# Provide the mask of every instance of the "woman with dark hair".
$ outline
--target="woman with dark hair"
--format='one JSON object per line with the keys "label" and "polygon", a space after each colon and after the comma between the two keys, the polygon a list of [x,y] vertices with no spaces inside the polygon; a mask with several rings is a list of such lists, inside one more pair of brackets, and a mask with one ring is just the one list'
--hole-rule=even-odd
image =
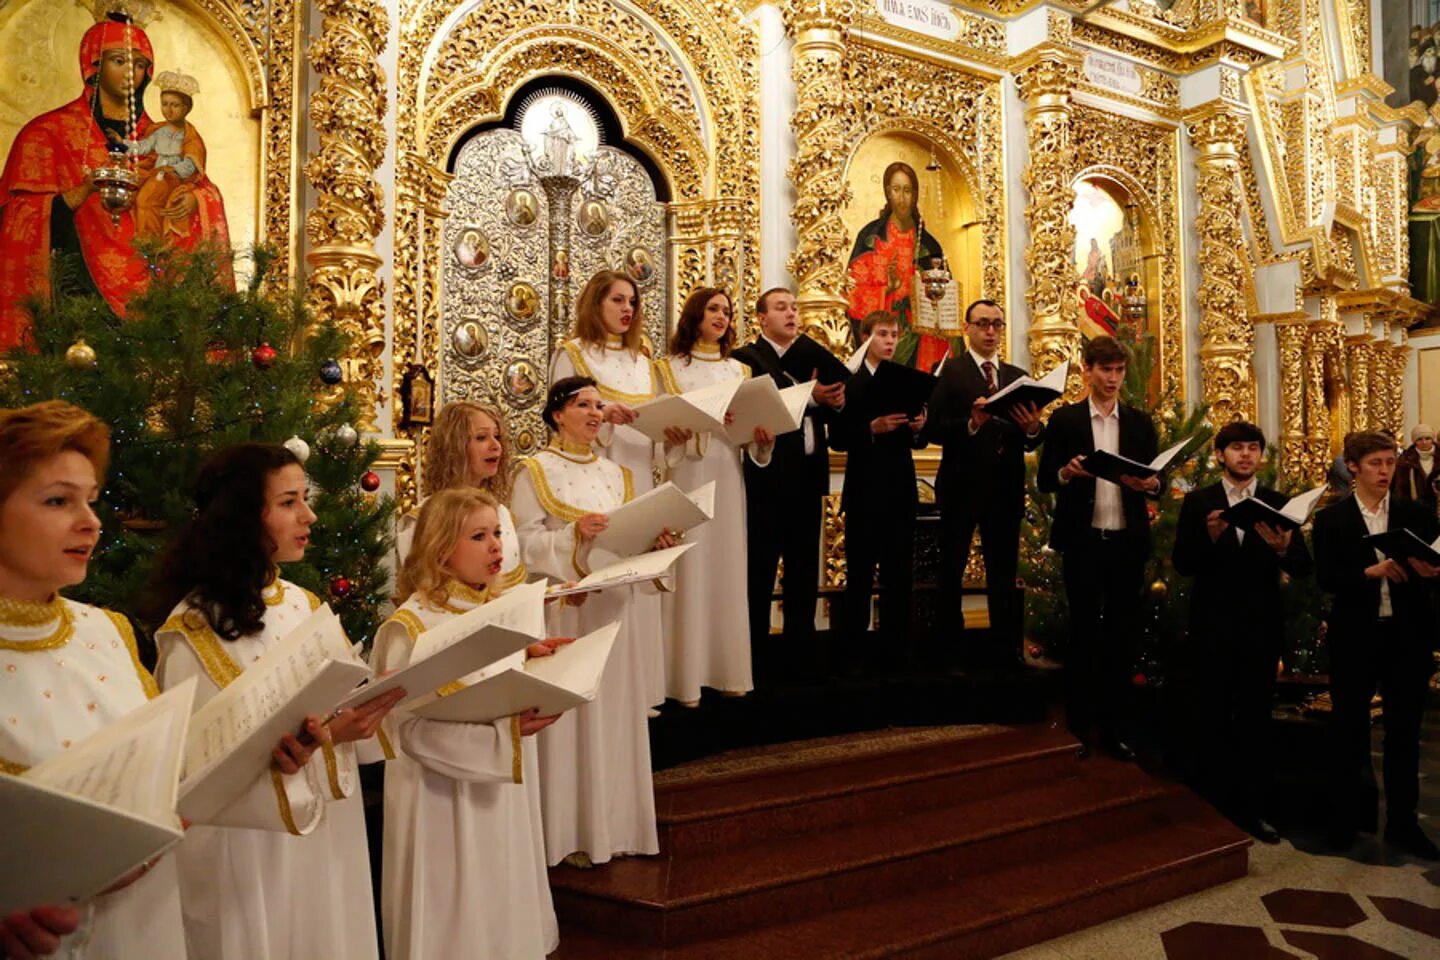
{"label": "woman with dark hair", "polygon": [[[588,866],[625,854],[656,854],[658,847],[646,712],[648,702],[641,643],[657,632],[658,604],[643,608],[636,600],[644,588],[624,586],[590,595],[583,605],[552,608],[549,632],[556,636],[580,636],[619,619],[621,625],[595,701],[568,713],[537,737],[547,862]],[[584,577],[593,567],[618,559],[594,548],[594,538],[608,526],[608,513],[635,496],[630,470],[597,454],[594,447],[605,417],[605,403],[593,379],[567,376],[552,383],[542,415],[553,436],[547,448],[522,462],[511,499],[524,562],[530,571],[564,582]],[[667,534],[656,546],[674,545]]]}
{"label": "woman with dark hair", "polygon": [[[158,694],[154,680],[140,662],[134,630],[123,615],[63,598],[58,591],[82,583],[102,526],[91,505],[100,492],[109,458],[109,429],[88,412],[59,400],[16,409],[0,409],[0,644],[0,690],[8,722],[0,724],[0,772],[17,775],[120,720]],[[187,956],[174,857],[162,856],[140,867],[86,904],[35,905],[0,916],[0,956],[23,957],[55,954],[109,960],[137,957],[182,960]],[[27,866],[6,852],[7,870],[23,872]],[[103,846],[108,838],[99,833],[89,840]]]}
{"label": "woman with dark hair", "polygon": [[[208,824],[191,828],[179,851],[184,921],[192,955],[212,960],[274,960],[328,956],[364,959],[377,956],[366,834],[358,786],[356,746],[374,736],[381,720],[399,697],[390,694],[340,714],[325,725],[310,717],[306,726],[325,762],[318,764],[294,737],[286,737],[290,757],[277,747],[274,765]],[[157,675],[163,688],[197,677],[196,707],[212,698],[320,606],[318,597],[280,577],[277,564],[302,560],[316,516],[308,506],[305,470],[289,449],[273,444],[245,443],[218,451],[202,466],[195,490],[196,517],[161,557],[148,602],[148,613],[171,612],[155,634],[159,655]]]}
{"label": "woman with dark hair", "polygon": [[[687,706],[698,706],[703,686],[737,697],[753,688],[748,620],[724,615],[733,609],[747,609],[746,497],[739,451],[724,438],[701,433],[678,446],[667,447],[666,458],[671,480],[683,490],[693,490],[714,481],[716,513],[725,522],[703,526],[690,534],[691,549],[676,563],[675,574],[676,592],[663,597],[667,643],[667,695]],[[667,355],[656,363],[656,374],[665,392],[678,394],[748,377],[749,368],[729,355],[736,341],[732,302],[727,293],[715,288],[699,288],[684,303]],[[758,466],[768,465],[774,438],[757,428],[753,443],[745,446]]]}
{"label": "woman with dark hair", "polygon": [[849,274],[852,281],[848,314],[857,329],[861,320],[872,312],[883,311],[897,316],[902,335],[894,356],[894,361],[928,370],[942,358],[947,347],[943,338],[920,333],[914,329],[916,305],[911,300],[916,269],[929,269],[944,259],[944,251],[926,228],[918,207],[919,180],[912,166],[899,160],[886,166],[882,178],[885,202],[877,217],[858,232],[849,263]]}
{"label": "woman with dark hair", "polygon": [[[574,376],[590,378],[603,401],[603,425],[596,438],[599,454],[628,470],[637,495],[649,492],[654,487],[653,476],[658,467],[655,442],[629,425],[636,417],[635,408],[657,394],[649,352],[643,337],[644,322],[638,287],[633,279],[620,271],[606,270],[592,275],[577,299],[574,333],[551,358],[550,383]],[[664,657],[661,633],[656,628],[641,640],[640,653],[645,672],[644,686],[648,706],[657,706],[665,700]],[[648,607],[641,619],[658,625],[661,615],[658,595],[637,598],[640,607]],[[686,436],[677,432],[671,442],[683,442]]]}

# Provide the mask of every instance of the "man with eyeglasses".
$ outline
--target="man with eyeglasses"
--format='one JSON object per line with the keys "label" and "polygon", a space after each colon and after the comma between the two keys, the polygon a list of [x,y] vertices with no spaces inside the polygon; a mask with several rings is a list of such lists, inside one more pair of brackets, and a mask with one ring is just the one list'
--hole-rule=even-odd
{"label": "man with eyeglasses", "polygon": [[[1045,437],[1038,410],[1032,405],[1016,405],[1009,419],[987,415],[984,408],[989,396],[1027,373],[1022,368],[1000,360],[999,349],[1005,334],[1004,313],[995,300],[981,299],[970,304],[965,313],[966,351],[943,362],[931,404],[924,438],[944,448],[937,480],[937,496],[941,517],[941,609],[937,611],[937,638],[952,630],[958,639],[949,645],[970,662],[992,665],[1012,664],[1019,660],[1023,617],[1020,592],[1016,585],[1020,525],[1025,505],[1025,452],[1036,448]],[[985,568],[991,640],[981,649],[971,649],[963,640],[962,582],[971,542],[978,525]]]}

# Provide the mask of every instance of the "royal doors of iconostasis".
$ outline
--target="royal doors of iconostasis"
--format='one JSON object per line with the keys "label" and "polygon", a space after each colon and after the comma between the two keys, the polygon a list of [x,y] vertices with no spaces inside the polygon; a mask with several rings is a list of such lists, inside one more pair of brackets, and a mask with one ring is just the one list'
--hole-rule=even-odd
{"label": "royal doors of iconostasis", "polygon": [[442,333],[440,393],[443,400],[489,400],[508,412],[515,452],[529,454],[545,444],[546,432],[540,416],[547,389],[550,357],[572,333],[576,299],[592,274],[605,269],[624,271],[639,287],[646,336],[656,350],[663,350],[671,320],[664,180],[634,153],[608,142],[617,126],[606,117],[604,105],[573,89],[543,85],[522,98],[502,123],[472,133],[453,152],[445,204],[441,305]]}

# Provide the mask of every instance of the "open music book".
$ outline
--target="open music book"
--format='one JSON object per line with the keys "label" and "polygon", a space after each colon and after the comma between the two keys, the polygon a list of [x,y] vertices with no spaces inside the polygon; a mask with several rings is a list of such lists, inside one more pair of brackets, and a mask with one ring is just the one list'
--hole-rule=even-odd
{"label": "open music book", "polygon": [[1157,475],[1175,461],[1193,438],[1187,437],[1163,451],[1148,464],[1141,463],[1125,457],[1105,451],[1096,451],[1086,456],[1083,462],[1084,468],[1096,477],[1118,483],[1122,477],[1129,476],[1144,479]]}
{"label": "open music book", "polygon": [[551,656],[528,659],[523,669],[511,668],[471,684],[458,691],[415,707],[409,712],[426,719],[456,722],[487,723],[537,707],[541,716],[553,715],[594,700],[620,625],[616,622],[600,628],[558,649]]}
{"label": "open music book", "polygon": [[271,765],[271,752],[283,735],[298,733],[307,715],[324,716],[372,672],[354,652],[334,612],[326,605],[318,609],[194,714],[185,752],[185,778],[180,785],[180,814],[197,823],[209,822]]}
{"label": "open music book", "polygon": [[126,716],[17,776],[0,775],[0,850],[4,851],[6,868],[0,871],[0,913],[92,898],[181,839],[184,834],[175,807],[196,682],[193,677],[130,712]]}
{"label": "open music book", "polygon": [[753,441],[755,429],[762,427],[775,437],[801,429],[806,407],[810,400],[815,381],[805,381],[783,389],[778,388],[771,376],[757,376],[744,382],[736,392],[728,411],[732,416],[731,423],[725,429],[725,434],[732,445],[739,446]]}
{"label": "open music book", "polygon": [[498,597],[421,634],[407,666],[381,678],[373,678],[363,683],[334,707],[336,711],[357,706],[397,688],[404,688],[406,702],[426,695],[438,688],[522,650],[545,635],[544,612],[545,583],[537,581],[516,586]]}
{"label": "open music book", "polygon": [[912,418],[916,417],[928,403],[933,392],[936,381],[935,376],[923,370],[902,365],[889,360],[883,360],[876,366],[866,400],[876,414],[903,413]]}
{"label": "open music book", "polygon": [[1440,537],[1433,543],[1428,543],[1407,528],[1391,529],[1384,533],[1366,536],[1365,542],[1389,558],[1402,562],[1412,556],[1431,565],[1440,565]]}
{"label": "open music book", "polygon": [[571,586],[553,586],[545,593],[550,598],[587,593],[631,584],[651,581],[665,574],[683,554],[695,545],[688,543],[623,559],[597,569]]}
{"label": "open music book", "polygon": [[663,394],[636,407],[637,418],[630,425],[656,442],[665,441],[665,430],[672,427],[700,432],[708,432],[726,435],[725,416],[735,396],[745,381],[742,377],[677,395]]}
{"label": "open music book", "polygon": [[984,408],[986,413],[1010,419],[1014,407],[1020,404],[1033,404],[1038,411],[1062,396],[1064,392],[1069,365],[1068,359],[1039,379],[1023,376],[990,396],[987,400]]}
{"label": "open music book", "polygon": [[715,485],[713,481],[689,493],[682,491],[671,482],[667,482],[609,512],[607,528],[596,536],[593,543],[595,549],[606,551],[617,557],[632,557],[649,551],[664,529],[669,529],[673,533],[685,532],[713,518]]}
{"label": "open music book", "polygon": [[1256,523],[1264,522],[1279,530],[1298,530],[1307,522],[1316,505],[1329,486],[1322,485],[1306,492],[1290,498],[1284,506],[1278,509],[1251,495],[1226,509],[1222,517],[1227,523],[1248,531],[1254,528]]}

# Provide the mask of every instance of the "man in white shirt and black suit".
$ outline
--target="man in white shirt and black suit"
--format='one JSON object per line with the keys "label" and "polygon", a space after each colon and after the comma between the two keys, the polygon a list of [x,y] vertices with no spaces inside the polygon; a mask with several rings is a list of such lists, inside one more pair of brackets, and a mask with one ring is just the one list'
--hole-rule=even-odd
{"label": "man in white shirt and black suit", "polygon": [[[756,307],[762,335],[732,353],[757,376],[769,375],[780,389],[817,378],[801,429],[777,437],[770,462],[763,467],[746,458],[743,464],[747,506],[748,598],[752,649],[759,679],[775,673],[777,660],[818,664],[814,622],[819,582],[819,556],[823,498],[829,487],[827,428],[845,405],[844,380],[850,375],[844,364],[822,345],[800,333],[796,296],[785,288],[772,288],[760,296]],[[782,594],[784,657],[769,644],[771,598],[778,565],[784,559]]]}
{"label": "man in white shirt and black suit", "polygon": [[1157,455],[1157,435],[1150,416],[1119,401],[1130,355],[1112,336],[1098,336],[1085,343],[1083,362],[1090,395],[1086,400],[1059,408],[1050,418],[1037,476],[1039,489],[1056,494],[1049,545],[1060,553],[1070,620],[1070,644],[1066,659],[1069,729],[1080,739],[1087,754],[1095,742],[1120,759],[1133,759],[1133,753],[1124,740],[1129,674],[1139,630],[1138,616],[1144,573],[1151,549],[1147,498],[1156,497],[1163,486],[1161,477],[1125,477],[1123,485],[1095,478],[1082,464],[1086,456],[1101,449],[1146,464]]}
{"label": "man in white shirt and black suit", "polygon": [[1280,575],[1307,576],[1313,565],[1302,534],[1260,522],[1250,532],[1230,525],[1221,515],[1250,496],[1279,510],[1288,498],[1259,483],[1255,474],[1264,458],[1265,438],[1259,426],[1238,420],[1218,429],[1213,443],[1223,471],[1221,481],[1189,492],[1182,503],[1172,559],[1176,572],[1195,579],[1190,594],[1189,626],[1183,653],[1187,739],[1186,750],[1201,788],[1224,814],[1264,843],[1278,843],[1280,834],[1264,820],[1264,803],[1269,783],[1268,742],[1277,663],[1282,654],[1285,624]]}
{"label": "man in white shirt and black suit", "polygon": [[963,634],[963,576],[975,530],[979,527],[985,569],[990,641],[985,651],[961,650],[966,659],[992,663],[1015,663],[1019,658],[1023,628],[1022,594],[1016,585],[1020,527],[1025,508],[1025,454],[1043,442],[1044,428],[1034,405],[1017,405],[1010,418],[991,417],[984,412],[986,398],[1023,376],[1027,371],[999,359],[999,351],[1005,329],[1004,312],[994,300],[982,299],[970,304],[965,313],[966,351],[943,362],[930,406],[930,417],[922,438],[944,447],[935,487],[941,526],[940,607],[937,611],[937,634]]}
{"label": "man in white shirt and black suit", "polygon": [[1354,479],[1354,492],[1316,514],[1312,533],[1318,584],[1331,598],[1327,619],[1326,645],[1329,652],[1335,782],[1332,841],[1338,847],[1348,847],[1357,830],[1372,833],[1378,824],[1376,788],[1365,773],[1370,762],[1370,706],[1377,687],[1383,699],[1384,746],[1383,769],[1386,806],[1386,843],[1425,859],[1440,859],[1435,843],[1421,830],[1416,815],[1419,793],[1419,738],[1437,634],[1433,596],[1440,569],[1413,557],[1405,562],[1385,557],[1364,541],[1366,536],[1406,528],[1428,544],[1440,533],[1434,511],[1420,502],[1395,499],[1389,494],[1397,459],[1396,441],[1384,434],[1360,431],[1345,437],[1343,457]]}

